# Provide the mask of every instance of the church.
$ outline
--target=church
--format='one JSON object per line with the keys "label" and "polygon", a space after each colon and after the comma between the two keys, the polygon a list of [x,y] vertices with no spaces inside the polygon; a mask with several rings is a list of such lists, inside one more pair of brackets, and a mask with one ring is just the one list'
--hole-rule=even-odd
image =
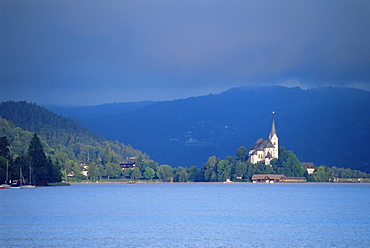
{"label": "church", "polygon": [[278,158],[278,138],[276,130],[274,118],[272,118],[272,124],[270,133],[267,140],[265,140],[261,138],[258,139],[252,147],[249,152],[249,162],[253,163],[254,164],[258,163],[262,163],[266,165],[270,165],[270,161],[273,159]]}

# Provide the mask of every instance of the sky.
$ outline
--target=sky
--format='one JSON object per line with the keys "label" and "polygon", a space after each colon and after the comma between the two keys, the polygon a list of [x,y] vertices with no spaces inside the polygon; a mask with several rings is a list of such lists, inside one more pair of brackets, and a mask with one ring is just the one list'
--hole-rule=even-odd
{"label": "sky", "polygon": [[220,92],[235,87],[251,85],[279,85],[302,88],[328,86],[353,87],[370,91],[370,1],[317,0],[257,0],[103,0],[0,0],[0,101],[15,100],[24,100],[41,104],[76,105],[95,105],[105,103],[150,100],[171,100]]}

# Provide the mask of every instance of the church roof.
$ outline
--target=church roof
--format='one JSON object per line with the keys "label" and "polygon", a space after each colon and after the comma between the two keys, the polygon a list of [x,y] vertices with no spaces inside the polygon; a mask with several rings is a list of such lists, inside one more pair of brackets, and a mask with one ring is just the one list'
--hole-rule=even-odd
{"label": "church roof", "polygon": [[275,147],[270,140],[266,140],[265,148],[275,148]]}
{"label": "church roof", "polygon": [[252,155],[257,155],[257,152],[255,150],[249,155],[254,156]]}
{"label": "church roof", "polygon": [[264,140],[265,139],[259,138],[251,148],[250,150],[256,150],[256,149]]}
{"label": "church roof", "polygon": [[301,162],[301,165],[306,168],[315,168],[315,167],[313,162]]}
{"label": "church roof", "polygon": [[262,151],[266,148],[274,148],[274,146],[271,142],[270,140],[264,140],[261,138],[259,139],[258,139],[251,149],[252,150],[258,151]]}

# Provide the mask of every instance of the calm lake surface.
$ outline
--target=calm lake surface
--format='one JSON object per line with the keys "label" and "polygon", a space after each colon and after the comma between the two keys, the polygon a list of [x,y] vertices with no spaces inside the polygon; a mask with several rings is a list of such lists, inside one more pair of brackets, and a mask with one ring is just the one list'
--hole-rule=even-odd
{"label": "calm lake surface", "polygon": [[33,189],[10,189],[0,190],[0,247],[370,247],[370,184],[262,184],[240,183],[231,184],[213,183],[193,183],[121,184],[117,183],[103,184],[74,184],[69,187],[41,187]]}

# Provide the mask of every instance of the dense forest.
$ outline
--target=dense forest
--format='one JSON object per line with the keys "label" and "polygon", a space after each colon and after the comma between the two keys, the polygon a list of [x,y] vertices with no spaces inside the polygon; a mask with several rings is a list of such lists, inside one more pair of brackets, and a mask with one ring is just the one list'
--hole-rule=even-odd
{"label": "dense forest", "polygon": [[[59,164],[62,168],[64,178],[68,175],[77,175],[81,176],[81,163],[93,164],[97,166],[101,165],[104,170],[114,165],[115,167],[119,166],[119,161],[128,157],[136,157],[140,156],[143,160],[149,160],[148,156],[140,151],[117,141],[109,141],[85,128],[72,119],[63,117],[35,104],[22,101],[18,102],[8,101],[10,102],[3,102],[0,106],[0,137],[6,137],[9,147],[9,164],[13,165],[18,158],[27,154],[32,138],[35,132],[40,138],[40,142],[47,157],[51,162]],[[14,174],[18,173],[16,169],[13,169]],[[4,162],[2,166],[4,169]]]}
{"label": "dense forest", "polygon": [[[303,90],[299,88],[289,88],[277,86],[245,87],[231,89],[220,94],[203,96],[164,102],[131,104],[131,111],[126,105],[125,112],[94,115],[86,113],[90,107],[80,108],[73,108],[73,117],[83,125],[108,138],[128,143],[145,151],[157,162],[177,166],[190,167],[195,165],[199,167],[210,156],[225,157],[233,153],[240,146],[251,147],[258,138],[266,138],[271,120],[271,112],[276,111],[275,117],[280,144],[294,151],[300,161],[339,167],[352,168],[370,173],[370,161],[367,155],[370,145],[370,108],[370,92],[356,89],[327,87]],[[116,104],[101,106],[105,109],[113,108]]]}

